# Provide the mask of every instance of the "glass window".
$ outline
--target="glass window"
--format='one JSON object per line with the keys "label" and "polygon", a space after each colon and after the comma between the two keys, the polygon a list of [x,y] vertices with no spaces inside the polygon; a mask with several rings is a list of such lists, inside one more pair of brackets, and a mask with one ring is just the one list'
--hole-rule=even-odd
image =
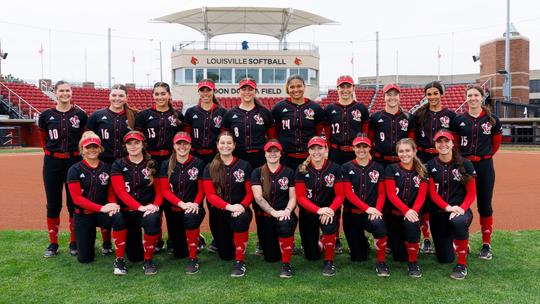
{"label": "glass window", "polygon": [[290,76],[294,75],[298,75],[299,73],[299,69],[295,68],[292,68],[288,71],[290,72],[289,75]]}
{"label": "glass window", "polygon": [[219,83],[219,69],[207,69],[207,78],[208,78],[212,80],[216,83]]}
{"label": "glass window", "polygon": [[242,68],[236,68],[235,71],[235,83],[239,83],[240,81],[241,80],[246,77],[246,69]]}
{"label": "glass window", "polygon": [[184,83],[184,73],[183,69],[175,69],[174,72],[174,84],[176,85]]}
{"label": "glass window", "polygon": [[308,83],[312,85],[318,85],[318,72],[317,70],[309,69],[308,73],[309,75],[309,79]]}
{"label": "glass window", "polygon": [[230,68],[223,68],[225,69],[220,69],[220,83],[225,83],[229,84],[233,83],[232,74],[232,69]]}
{"label": "glass window", "polygon": [[195,69],[195,74],[196,72],[195,78],[196,76],[195,81],[195,83],[197,83],[201,81],[203,78],[204,80],[204,69]]}
{"label": "glass window", "polygon": [[184,69],[185,71],[185,77],[183,81],[183,83],[193,83],[193,69]]}
{"label": "glass window", "polygon": [[275,81],[273,82],[277,83],[282,84],[286,82],[286,69],[275,69]]}
{"label": "glass window", "polygon": [[540,92],[540,80],[536,79],[534,80],[530,80],[530,92],[532,93],[536,93]]}
{"label": "glass window", "polygon": [[255,80],[256,83],[259,83],[259,69],[249,69],[248,68],[247,73],[248,71],[247,76]]}
{"label": "glass window", "polygon": [[272,69],[262,69],[262,83],[274,83],[274,70]]}
{"label": "glass window", "polygon": [[307,82],[309,82],[308,73],[308,69],[302,68],[304,69],[299,69],[298,74]]}

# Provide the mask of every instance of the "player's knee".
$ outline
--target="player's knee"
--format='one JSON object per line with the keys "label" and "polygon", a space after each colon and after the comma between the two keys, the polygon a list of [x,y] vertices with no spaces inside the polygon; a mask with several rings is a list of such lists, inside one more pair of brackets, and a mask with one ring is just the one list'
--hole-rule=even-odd
{"label": "player's knee", "polygon": [[121,230],[126,229],[127,225],[126,226],[126,221],[122,213],[119,212],[111,216],[111,218],[112,226],[113,230],[117,231]]}
{"label": "player's knee", "polygon": [[376,219],[372,221],[371,220],[371,224],[373,231],[372,233],[375,238],[382,238],[386,236],[387,236],[387,231],[386,226],[383,220],[381,219]]}
{"label": "player's knee", "polygon": [[285,238],[293,236],[296,225],[296,221],[292,218],[288,220],[278,221],[277,222],[277,231],[279,236]]}
{"label": "player's knee", "polygon": [[331,223],[327,224],[321,224],[321,229],[323,234],[328,235],[335,234],[337,231],[337,223],[335,220]]}
{"label": "player's knee", "polygon": [[236,217],[231,217],[231,227],[234,233],[235,232],[244,232],[248,230],[251,219],[251,215],[246,209],[246,212],[244,212],[238,216]]}
{"label": "player's knee", "polygon": [[188,213],[184,214],[184,219],[183,217],[184,225],[185,229],[194,229],[199,228],[200,224],[201,224],[205,216],[205,213],[203,208],[199,208],[199,213],[196,214],[192,213]]}
{"label": "player's knee", "polygon": [[159,234],[161,226],[160,216],[158,212],[154,213],[148,214],[147,215],[143,217],[142,222],[141,224],[144,230],[145,234],[151,235],[155,235]]}
{"label": "player's knee", "polygon": [[411,243],[415,243],[419,242],[420,238],[420,223],[419,221],[415,222],[414,223],[407,220],[404,220],[403,225],[405,235],[405,239],[406,241]]}

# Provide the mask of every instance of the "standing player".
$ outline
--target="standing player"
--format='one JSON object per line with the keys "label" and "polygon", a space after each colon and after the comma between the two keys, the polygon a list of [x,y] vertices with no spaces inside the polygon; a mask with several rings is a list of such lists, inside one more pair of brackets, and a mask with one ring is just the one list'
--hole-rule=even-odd
{"label": "standing player", "polygon": [[215,215],[216,234],[214,236],[220,258],[224,260],[230,260],[235,258],[230,277],[241,277],[245,276],[246,266],[244,260],[249,234],[248,230],[252,215],[249,205],[253,199],[253,194],[251,189],[250,178],[252,169],[249,163],[233,156],[235,145],[233,134],[224,130],[218,135],[217,142],[218,153],[212,162],[205,167],[203,177],[203,183],[208,202],[217,208]]}
{"label": "standing player", "polygon": [[296,197],[294,183],[294,172],[289,168],[282,166],[280,162],[282,147],[276,139],[271,139],[264,147],[266,164],[254,170],[251,176],[252,189],[255,200],[260,208],[256,210],[257,224],[260,242],[263,252],[265,260],[269,262],[276,262],[281,257],[282,264],[280,275],[281,278],[292,278],[291,257],[294,245],[294,232],[296,228],[297,220],[296,214],[293,212],[296,205]]}
{"label": "standing player", "polygon": [[172,246],[175,256],[182,257],[189,255],[188,263],[185,269],[186,274],[196,274],[199,270],[199,265],[197,254],[200,230],[200,225],[205,215],[205,211],[202,204],[204,198],[204,194],[202,182],[202,174],[204,169],[204,165],[203,161],[190,155],[191,146],[191,138],[187,132],[178,132],[173,139],[174,143],[174,150],[170,158],[162,163],[159,176],[162,191],[165,199],[172,204],[171,211],[173,215],[172,225],[175,232],[176,238],[172,239]]}
{"label": "standing player", "polygon": [[328,149],[326,140],[317,136],[309,140],[308,145],[309,157],[297,168],[295,175],[297,201],[301,207],[299,213],[299,229],[305,258],[309,260],[318,260],[322,255],[318,244],[319,240],[319,230],[322,230],[322,240],[324,255],[324,264],[322,272],[323,276],[334,276],[336,272],[333,262],[338,218],[335,212],[343,203],[344,195],[341,168],[336,164],[326,159]]}
{"label": "standing player", "polygon": [[48,109],[42,112],[38,121],[44,154],[43,175],[44,184],[47,201],[47,225],[50,243],[44,252],[44,257],[53,257],[57,255],[58,245],[58,234],[60,222],[60,214],[62,207],[62,192],[65,184],[66,190],[66,198],[69,215],[70,241],[69,247],[71,255],[75,256],[77,252],[73,223],[74,205],[66,183],[68,169],[74,164],[81,160],[78,149],[78,143],[82,135],[88,117],[85,112],[71,105],[72,93],[71,86],[66,81],[58,81],[53,88],[57,101],[55,108]]}
{"label": "standing player", "polygon": [[116,251],[113,274],[118,275],[127,275],[127,270],[124,259],[124,253],[127,233],[126,224],[116,200],[110,181],[110,165],[99,160],[98,156],[103,150],[100,139],[93,131],[87,131],[82,136],[79,146],[83,161],[77,163],[68,170],[68,181],[69,191],[76,206],[74,217],[74,226],[78,249],[78,261],[82,263],[89,263],[94,261],[94,257],[96,233],[96,227],[102,227],[108,229],[113,228]]}
{"label": "standing player", "polygon": [[241,159],[248,161],[253,168],[257,168],[263,165],[265,161],[263,148],[268,140],[276,137],[272,113],[258,102],[255,97],[257,86],[254,80],[249,78],[245,78],[240,81],[238,86],[240,92],[241,104],[229,110],[224,117],[222,127],[223,130],[229,131],[234,135],[236,143],[236,147],[234,151],[235,156]]}
{"label": "standing player", "polygon": [[421,270],[417,263],[417,258],[419,250],[420,230],[420,218],[419,214],[425,200],[428,186],[427,174],[426,169],[422,163],[416,155],[417,150],[416,145],[412,139],[406,138],[398,141],[396,145],[396,149],[400,162],[387,166],[385,173],[385,184],[387,196],[391,203],[391,208],[386,220],[388,232],[389,240],[393,256],[396,261],[408,260],[408,273],[411,278],[420,278],[422,274]]}
{"label": "standing player", "polygon": [[[218,102],[215,96],[215,92],[216,88],[214,82],[210,79],[203,79],[198,84],[199,104],[188,109],[185,114],[185,131],[191,135],[193,155],[202,160],[205,165],[211,162],[216,154],[216,145],[217,137],[220,132],[222,126],[223,118],[227,112]],[[215,218],[214,214],[217,209],[210,204],[207,204],[209,212],[209,224],[212,236],[215,240],[216,231]],[[212,253],[217,253],[217,248],[213,239],[211,243],[208,247],[208,251]],[[204,243],[204,238],[200,237],[201,243]]]}
{"label": "standing player", "polygon": [[431,224],[438,261],[442,263],[451,263],[457,253],[458,261],[449,277],[459,280],[464,279],[467,274],[466,262],[467,258],[469,229],[473,216],[470,207],[476,196],[475,169],[469,160],[461,158],[459,151],[454,151],[454,141],[453,136],[448,130],[440,130],[434,138],[438,156],[429,161],[427,165],[428,172],[430,172],[429,189],[431,201],[435,203],[431,205]]}
{"label": "standing player", "polygon": [[[135,128],[144,134],[147,139],[147,146],[148,152],[157,163],[157,168],[160,168],[161,163],[169,157],[172,151],[173,138],[176,133],[181,130],[182,126],[183,115],[173,107],[170,86],[164,82],[157,82],[154,86],[152,94],[155,102],[155,105],[138,113],[135,122]],[[165,204],[163,207],[167,223],[167,227],[169,238],[174,238],[174,230],[170,223],[172,220],[170,208],[170,204]],[[156,249],[157,252],[161,251],[163,244],[161,234]],[[170,242],[168,242],[167,248],[172,249]]]}
{"label": "standing player", "polygon": [[403,138],[414,138],[414,134],[415,130],[413,117],[407,113],[402,111],[400,105],[400,87],[396,84],[387,84],[383,89],[385,101],[385,108],[379,112],[373,113],[370,119],[369,130],[369,137],[372,141],[374,146],[372,152],[374,159],[385,167],[392,163],[398,162],[399,158],[396,154],[395,146],[398,141]]}
{"label": "standing player", "polygon": [[352,141],[356,158],[342,165],[345,195],[346,199],[344,203],[343,225],[350,251],[351,260],[356,261],[366,261],[368,252],[367,242],[364,231],[367,231],[373,234],[377,261],[375,268],[377,275],[381,277],[390,277],[390,272],[385,262],[385,258],[387,243],[387,233],[386,226],[382,217],[382,209],[385,203],[384,168],[379,164],[371,159],[370,151],[371,147],[371,141],[364,135],[360,135]]}
{"label": "standing player", "polygon": [[[434,146],[434,135],[441,129],[449,129],[450,125],[456,114],[448,108],[442,106],[441,99],[444,94],[444,86],[438,81],[432,81],[424,86],[424,94],[428,101],[425,105],[421,106],[414,114],[416,129],[415,139],[418,147],[418,152],[417,154],[421,161],[425,164],[434,157],[437,156],[437,151]],[[429,210],[423,210],[421,221],[421,229],[424,239],[420,251],[424,253],[432,253],[433,249],[431,245],[429,227]]]}
{"label": "standing player", "polygon": [[[128,92],[126,86],[117,84],[112,87],[109,96],[110,105],[106,108],[96,111],[89,116],[86,129],[90,130],[97,134],[100,138],[103,146],[104,151],[99,155],[99,159],[110,165],[117,159],[125,156],[126,152],[123,145],[123,138],[127,132],[134,129],[136,110],[132,109],[128,104]],[[112,253],[112,247],[110,230],[101,228],[103,242],[102,247],[102,253],[106,255]]]}
{"label": "standing player", "polygon": [[[123,137],[128,156],[114,161],[111,171],[112,184],[116,194],[121,201],[122,210],[127,224],[126,254],[130,261],[137,262],[144,259],[143,268],[145,275],[153,275],[157,273],[157,268],[152,259],[161,228],[159,211],[162,200],[162,196],[158,178],[153,177],[156,173],[156,163],[145,150],[145,137],[140,131],[130,131]],[[144,230],[144,242],[141,238],[141,226]]]}
{"label": "standing player", "polygon": [[495,180],[495,173],[493,163],[493,156],[499,149],[502,138],[502,127],[497,116],[491,113],[490,109],[483,105],[484,91],[480,86],[476,85],[467,86],[466,95],[468,107],[467,112],[455,118],[452,125],[452,131],[456,133],[460,139],[460,151],[462,155],[470,160],[474,166],[477,174],[476,182],[478,211],[480,216],[480,222],[482,233],[482,246],[479,256],[482,260],[492,260],[491,236],[493,228],[493,220],[492,199]]}
{"label": "standing player", "polygon": [[321,107],[313,101],[304,97],[305,87],[304,79],[298,75],[292,75],[287,80],[285,89],[290,98],[278,102],[272,109],[272,113],[276,126],[277,133],[279,141],[283,148],[284,153],[282,162],[285,166],[294,170],[305,160],[308,155],[307,148],[307,143],[314,135],[321,135],[323,129],[324,113]]}

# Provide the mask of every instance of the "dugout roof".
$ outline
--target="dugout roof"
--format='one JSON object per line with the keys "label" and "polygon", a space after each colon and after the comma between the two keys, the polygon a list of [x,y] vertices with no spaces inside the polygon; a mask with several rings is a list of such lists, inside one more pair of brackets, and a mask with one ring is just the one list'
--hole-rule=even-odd
{"label": "dugout roof", "polygon": [[302,10],[287,8],[252,7],[204,7],[200,8],[183,11],[150,20],[154,22],[176,23],[187,26],[202,33],[207,40],[220,35],[242,33],[259,34],[274,37],[281,41],[285,39],[288,34],[298,29],[311,25],[338,24],[334,21]]}

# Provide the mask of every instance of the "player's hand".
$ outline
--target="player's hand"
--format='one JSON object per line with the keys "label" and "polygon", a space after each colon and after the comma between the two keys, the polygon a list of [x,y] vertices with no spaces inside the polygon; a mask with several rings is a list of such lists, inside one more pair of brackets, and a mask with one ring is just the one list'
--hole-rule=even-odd
{"label": "player's hand", "polygon": [[322,215],[321,214],[320,219],[321,224],[326,225],[331,224],[333,221],[333,216]]}
{"label": "player's hand", "polygon": [[413,223],[419,221],[419,217],[417,213],[417,212],[412,209],[409,209],[406,213],[404,218]]}
{"label": "player's hand", "polygon": [[[120,206],[118,204],[114,203],[108,203],[101,208],[100,212],[105,213],[109,213],[109,215],[111,215],[116,213],[120,210]],[[112,211],[112,214],[111,213]]]}
{"label": "player's hand", "polygon": [[282,210],[283,217],[282,215],[279,219],[281,221],[286,220],[290,220],[291,212],[291,210],[286,208],[287,209]]}
{"label": "player's hand", "polygon": [[244,212],[245,212],[245,209],[243,205],[239,204],[228,204],[226,208],[226,210],[227,210],[233,213],[237,213],[238,215],[235,216],[235,217]]}
{"label": "player's hand", "polygon": [[333,217],[334,216],[334,212],[331,208],[327,207],[321,207],[323,208],[319,208],[319,210],[317,212],[318,215],[325,215],[329,217]]}
{"label": "player's hand", "polygon": [[198,214],[199,210],[199,205],[195,203],[189,202],[190,203],[185,203],[187,204],[187,208],[186,208],[185,212],[188,213]]}
{"label": "player's hand", "polygon": [[459,213],[457,214],[462,215],[466,212],[459,206],[455,206],[455,208],[453,212],[455,213]]}
{"label": "player's hand", "polygon": [[149,205],[144,206],[147,207],[143,214],[143,217],[148,216],[146,215],[151,214],[159,211],[159,207],[153,204],[149,204]]}
{"label": "player's hand", "polygon": [[373,207],[368,207],[367,211],[366,209],[366,214],[370,215],[368,216],[369,220],[380,219],[382,218],[382,213],[377,209]]}

